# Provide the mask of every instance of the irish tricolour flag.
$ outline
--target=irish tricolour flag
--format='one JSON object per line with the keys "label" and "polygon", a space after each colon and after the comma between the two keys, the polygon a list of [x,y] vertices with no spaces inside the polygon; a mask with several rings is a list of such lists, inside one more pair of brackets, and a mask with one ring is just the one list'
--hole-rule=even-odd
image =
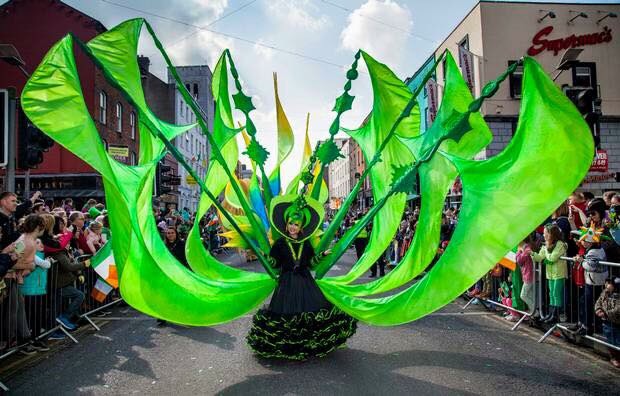
{"label": "irish tricolour flag", "polygon": [[516,267],[516,253],[513,251],[509,251],[499,262],[499,264],[512,271],[514,271]]}
{"label": "irish tricolour flag", "polygon": [[99,276],[107,283],[114,288],[118,288],[118,278],[117,267],[116,267],[112,250],[112,244],[110,240],[90,259],[92,267]]}
{"label": "irish tricolour flag", "polygon": [[92,298],[99,302],[103,302],[106,298],[109,293],[114,289],[106,282],[99,278],[98,278],[95,284],[91,293]]}

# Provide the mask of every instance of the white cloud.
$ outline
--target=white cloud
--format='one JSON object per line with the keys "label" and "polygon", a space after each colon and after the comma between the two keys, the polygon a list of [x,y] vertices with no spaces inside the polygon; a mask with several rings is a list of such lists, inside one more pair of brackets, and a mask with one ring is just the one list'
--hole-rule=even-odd
{"label": "white cloud", "polygon": [[324,28],[328,25],[329,21],[326,15],[322,15],[318,6],[309,0],[274,0],[269,3],[268,8],[270,14],[281,21],[296,27],[316,31]]}
{"label": "white cloud", "polygon": [[[195,26],[210,28],[205,26],[223,15],[228,5],[228,0],[211,0],[207,2],[200,0],[189,0],[181,7],[171,2],[166,4],[165,14],[173,19],[182,21],[194,26],[182,27],[177,23],[155,19],[150,22],[154,25],[155,33],[162,42],[164,47],[174,64],[178,66],[207,64],[213,68],[223,50],[227,48],[233,50],[235,41],[227,37],[194,27]],[[151,71],[163,80],[167,80],[165,63],[149,37],[145,35],[145,29],[143,29],[139,52],[149,57],[151,61]]]}
{"label": "white cloud", "polygon": [[266,47],[260,44],[264,44],[264,40],[263,39],[259,39],[255,45],[254,43],[253,49],[255,53],[259,56],[260,56],[260,60],[261,62],[265,61],[269,61],[273,58],[274,54],[274,51],[270,48]]}
{"label": "white cloud", "polygon": [[234,44],[232,39],[206,31],[200,31],[190,39],[186,40],[171,48],[169,51],[174,61],[178,65],[185,65],[208,64],[212,67],[214,67],[223,50],[233,48]]}
{"label": "white cloud", "polygon": [[410,10],[405,6],[399,5],[396,1],[388,0],[369,0],[348,16],[348,24],[341,34],[341,44],[343,48],[355,51],[361,48],[383,63],[395,68],[399,67],[405,51],[408,37],[406,33],[377,22],[378,21],[409,31],[413,24]]}

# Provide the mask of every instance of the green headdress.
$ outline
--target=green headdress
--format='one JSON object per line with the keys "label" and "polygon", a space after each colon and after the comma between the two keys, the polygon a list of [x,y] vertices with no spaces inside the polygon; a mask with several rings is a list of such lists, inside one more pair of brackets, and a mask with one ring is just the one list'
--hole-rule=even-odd
{"label": "green headdress", "polygon": [[275,230],[283,236],[288,237],[286,230],[287,223],[294,221],[299,222],[303,231],[297,241],[302,241],[308,238],[314,234],[321,223],[324,214],[324,210],[321,204],[317,201],[311,198],[302,195],[290,194],[288,195],[280,196],[273,199],[271,203],[270,214],[270,220]]}

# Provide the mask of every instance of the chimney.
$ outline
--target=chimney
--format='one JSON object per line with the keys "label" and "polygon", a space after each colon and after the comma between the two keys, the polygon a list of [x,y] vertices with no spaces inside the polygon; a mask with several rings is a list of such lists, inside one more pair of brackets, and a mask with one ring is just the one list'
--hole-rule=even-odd
{"label": "chimney", "polygon": [[150,62],[149,58],[145,56],[138,56],[138,63],[140,71],[141,77],[145,77],[149,74],[149,70]]}

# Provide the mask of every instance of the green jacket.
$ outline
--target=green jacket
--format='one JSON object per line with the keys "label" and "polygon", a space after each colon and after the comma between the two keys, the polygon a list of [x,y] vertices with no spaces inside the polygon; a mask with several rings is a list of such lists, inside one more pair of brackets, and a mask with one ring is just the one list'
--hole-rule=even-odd
{"label": "green jacket", "polygon": [[567,262],[559,258],[566,255],[567,246],[563,241],[558,241],[555,246],[552,252],[548,252],[546,246],[542,247],[539,253],[532,252],[533,261],[544,263],[546,268],[546,277],[548,280],[563,279],[567,278]]}

